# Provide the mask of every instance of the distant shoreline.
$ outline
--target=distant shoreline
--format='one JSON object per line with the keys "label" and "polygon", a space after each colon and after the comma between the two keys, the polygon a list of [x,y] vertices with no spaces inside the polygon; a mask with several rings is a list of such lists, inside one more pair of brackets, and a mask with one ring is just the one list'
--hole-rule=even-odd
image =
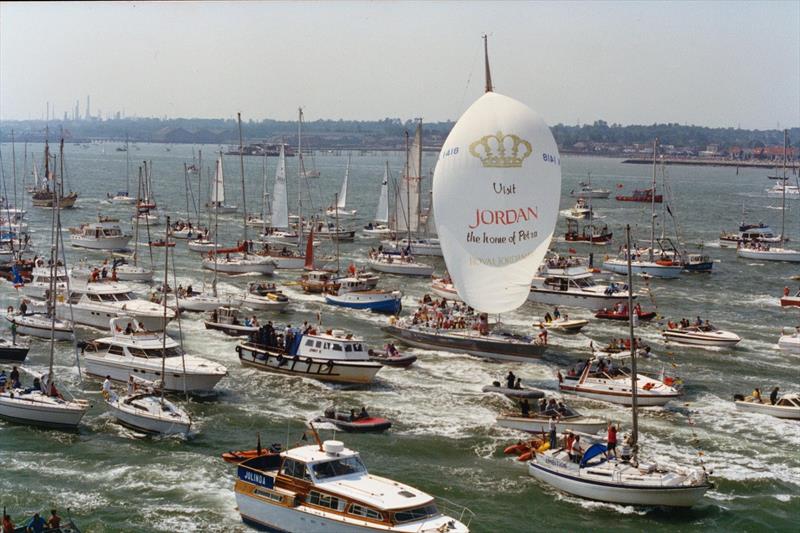
{"label": "distant shoreline", "polygon": [[[706,166],[737,167],[750,168],[765,168],[774,169],[783,167],[783,161],[744,160],[746,161],[705,158],[690,158],[664,157],[659,159],[659,163],[667,165]],[[622,163],[635,164],[652,164],[654,159],[650,158],[633,158],[625,159]],[[789,161],[786,166],[790,169],[800,168],[800,162],[794,161]]]}

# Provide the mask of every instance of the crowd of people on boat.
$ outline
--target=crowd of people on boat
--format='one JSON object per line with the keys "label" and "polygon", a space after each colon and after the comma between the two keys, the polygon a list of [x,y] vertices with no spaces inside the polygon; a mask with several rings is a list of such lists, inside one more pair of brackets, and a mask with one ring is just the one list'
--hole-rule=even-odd
{"label": "crowd of people on boat", "polygon": [[480,314],[476,319],[474,310],[465,303],[444,299],[433,299],[430,294],[424,294],[420,307],[415,312],[411,320],[412,325],[438,329],[465,329],[473,327],[479,330],[480,334],[489,334],[488,315]]}
{"label": "crowd of people on boat", "polygon": [[0,370],[0,393],[15,390],[20,394],[29,394],[36,391],[40,392],[51,397],[58,398],[62,397],[54,382],[49,382],[48,375],[34,376],[31,387],[23,388],[21,380],[20,372],[17,366],[12,366],[12,370],[7,374],[5,370]]}
{"label": "crowd of people on boat", "polygon": [[707,318],[704,322],[698,315],[693,322],[688,319],[684,318],[677,322],[671,321],[673,320],[668,321],[667,326],[668,329],[684,329],[692,327],[700,328],[704,330],[709,330],[713,329],[713,327]]}
{"label": "crowd of people on boat", "polygon": [[377,249],[371,248],[368,255],[371,260],[383,260],[388,263],[398,262],[405,263],[414,263],[414,258],[410,250],[410,245],[396,253],[387,253],[381,244]]}
{"label": "crowd of people on boat", "polygon": [[51,509],[50,515],[46,520],[37,512],[20,526],[15,526],[10,517],[4,510],[2,520],[2,533],[15,533],[19,531],[26,533],[42,533],[46,531],[60,531],[62,519],[58,514],[56,509]]}
{"label": "crowd of people on boat", "polygon": [[[766,403],[762,397],[762,394],[760,388],[754,388],[753,392],[748,396],[744,398],[744,401],[763,404]],[[776,405],[780,388],[779,386],[775,386],[772,390],[769,396],[769,405]]]}
{"label": "crowd of people on boat", "polygon": [[316,328],[304,320],[302,327],[293,327],[288,323],[281,333],[273,324],[271,320],[266,323],[262,326],[257,326],[258,330],[250,334],[249,338],[249,342],[263,347],[277,349],[289,353],[293,345],[295,338],[301,335],[309,334],[313,335],[317,333]]}

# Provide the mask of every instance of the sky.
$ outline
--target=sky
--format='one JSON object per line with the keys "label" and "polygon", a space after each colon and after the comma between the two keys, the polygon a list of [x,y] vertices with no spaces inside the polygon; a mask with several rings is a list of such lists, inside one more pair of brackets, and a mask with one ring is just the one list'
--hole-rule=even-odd
{"label": "sky", "polygon": [[92,114],[122,111],[129,116],[232,118],[240,110],[244,119],[295,119],[298,105],[304,107],[307,120],[340,118],[362,120],[423,117],[427,121],[455,119],[483,92],[482,34],[487,33],[494,89],[528,104],[550,124],[590,123],[601,118],[609,123],[644,124],[659,122],[762,129],[800,125],[800,0],[780,2],[506,2],[496,1],[388,2],[324,2],[0,3],[0,119],[44,118],[48,101],[59,118],[79,100],[82,114],[90,94]]}

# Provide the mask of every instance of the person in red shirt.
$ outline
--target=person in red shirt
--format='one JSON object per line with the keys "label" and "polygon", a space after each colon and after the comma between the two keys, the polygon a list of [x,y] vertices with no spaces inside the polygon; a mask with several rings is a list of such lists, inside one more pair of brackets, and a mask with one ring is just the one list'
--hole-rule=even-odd
{"label": "person in red shirt", "polygon": [[10,518],[10,516],[4,513],[2,521],[2,533],[14,533],[15,527],[13,523]]}
{"label": "person in red shirt", "polygon": [[611,453],[613,452],[615,459],[617,456],[616,448],[617,442],[617,428],[613,423],[609,423],[607,433],[607,446],[606,457],[608,458]]}

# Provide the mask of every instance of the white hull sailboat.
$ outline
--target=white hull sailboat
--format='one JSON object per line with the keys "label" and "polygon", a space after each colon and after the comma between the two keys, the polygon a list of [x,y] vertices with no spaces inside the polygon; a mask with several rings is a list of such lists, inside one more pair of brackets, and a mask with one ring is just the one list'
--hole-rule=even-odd
{"label": "white hull sailboat", "polygon": [[410,256],[403,256],[399,254],[373,253],[369,258],[367,262],[369,267],[373,270],[386,273],[398,275],[423,276],[431,276],[434,271],[434,267],[428,264],[415,262]]}
{"label": "white hull sailboat", "polygon": [[737,249],[737,256],[747,259],[769,261],[794,262],[800,262],[800,250],[795,250],[778,247],[762,246],[761,248],[755,247],[742,246]]}
{"label": "white hull sailboat", "polygon": [[785,333],[785,329],[783,334],[779,337],[778,344],[781,351],[787,354],[800,355],[800,330],[797,330],[793,333]]}
{"label": "white hull sailboat", "polygon": [[210,270],[227,274],[240,274],[255,273],[267,275],[273,274],[276,268],[275,262],[271,258],[252,254],[234,253],[220,257],[218,253],[216,259],[207,257],[203,259],[203,267]]}
{"label": "white hull sailboat", "polygon": [[121,424],[136,430],[151,433],[164,435],[187,434],[191,427],[191,420],[184,410],[153,392],[145,392],[110,398],[105,402],[109,411]]}
{"label": "white hull sailboat", "polygon": [[355,216],[358,210],[352,209],[347,209],[347,201],[348,185],[350,170],[351,159],[349,153],[346,170],[336,205],[330,207],[326,210],[326,214],[331,217],[348,216]]}
{"label": "white hull sailboat", "polygon": [[14,422],[61,429],[76,429],[89,407],[87,401],[67,400],[45,394],[40,390],[18,389],[10,389],[4,392],[0,392],[0,417]]}
{"label": "white hull sailboat", "polygon": [[389,179],[389,172],[388,161],[386,161],[384,175],[382,179],[380,193],[375,216],[372,222],[363,228],[363,233],[368,236],[373,237],[378,237],[389,236],[393,233],[387,224],[389,223],[388,185]]}
{"label": "white hull sailboat", "polygon": [[225,199],[224,178],[222,160],[222,153],[216,161],[216,169],[214,181],[211,187],[211,192],[210,199],[206,206],[209,211],[214,211],[220,214],[226,214],[235,213],[239,210],[237,206],[229,205],[225,204]]}
{"label": "white hull sailboat", "polygon": [[71,322],[64,320],[53,320],[45,314],[29,314],[11,313],[6,315],[6,320],[12,324],[16,325],[18,334],[39,338],[50,339],[51,335],[56,340],[72,340],[74,337],[74,327]]}

